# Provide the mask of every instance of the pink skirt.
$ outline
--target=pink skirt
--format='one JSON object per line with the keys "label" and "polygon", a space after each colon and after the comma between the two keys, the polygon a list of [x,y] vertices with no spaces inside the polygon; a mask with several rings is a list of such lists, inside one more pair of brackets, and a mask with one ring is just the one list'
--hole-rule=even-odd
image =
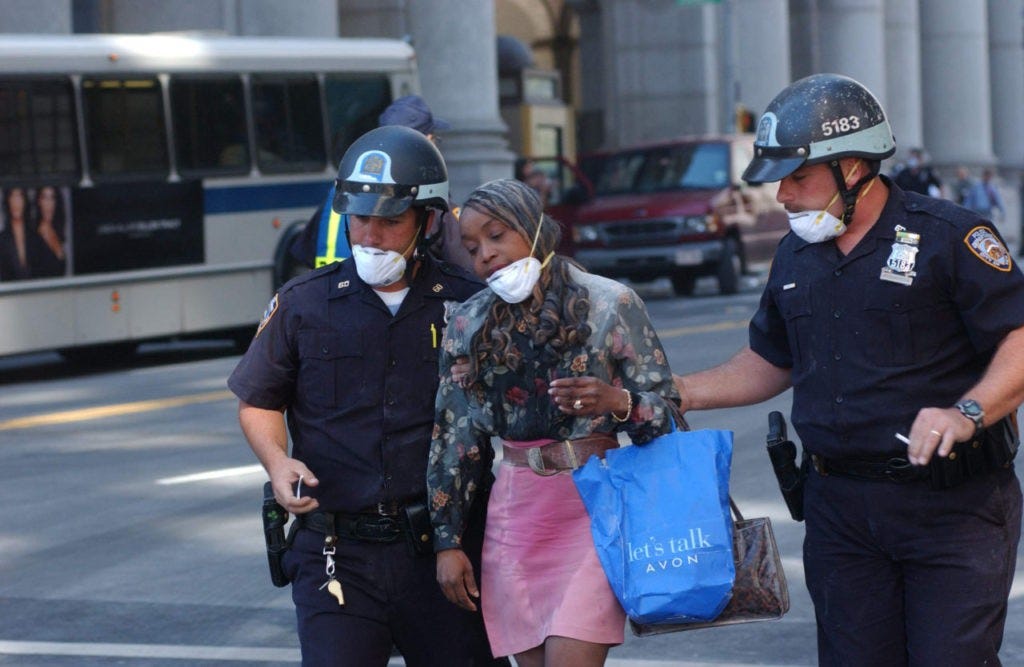
{"label": "pink skirt", "polygon": [[[546,477],[538,475],[527,467],[517,467],[502,463],[499,468],[489,502],[482,560],[481,603],[490,645],[495,656],[513,655],[541,645],[548,636],[559,636],[595,643],[617,645],[624,641],[625,614],[610,588],[597,556],[590,531],[589,518],[568,471]],[[505,442],[504,447],[526,447],[550,441]]]}

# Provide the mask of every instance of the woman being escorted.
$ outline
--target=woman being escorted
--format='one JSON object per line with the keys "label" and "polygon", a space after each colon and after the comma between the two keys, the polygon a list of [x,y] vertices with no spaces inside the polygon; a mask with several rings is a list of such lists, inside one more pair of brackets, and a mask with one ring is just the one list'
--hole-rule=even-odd
{"label": "woman being escorted", "polygon": [[[603,665],[610,647],[623,642],[625,615],[606,581],[593,544],[587,514],[571,478],[571,469],[617,445],[618,431],[640,445],[672,428],[667,400],[679,403],[666,357],[640,298],[630,289],[614,281],[587,273],[567,258],[554,254],[561,232],[559,223],[544,215],[536,192],[516,180],[497,180],[481,186],[470,195],[460,215],[462,241],[474,261],[474,271],[491,286],[453,309],[443,340],[435,429],[427,475],[435,534],[438,580],[449,600],[471,610],[480,596],[492,650],[496,656],[514,655],[519,667]],[[484,473],[480,455],[492,435],[503,439],[503,459],[489,500],[480,591],[460,543],[466,516]]]}

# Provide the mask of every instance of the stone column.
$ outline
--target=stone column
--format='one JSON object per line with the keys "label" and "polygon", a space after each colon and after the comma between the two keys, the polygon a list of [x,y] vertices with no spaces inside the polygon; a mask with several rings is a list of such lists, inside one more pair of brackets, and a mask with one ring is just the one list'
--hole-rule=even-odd
{"label": "stone column", "polygon": [[818,36],[820,47],[820,71],[840,74],[854,78],[872,91],[885,108],[887,104],[886,70],[884,33],[885,17],[882,0],[818,0]]}
{"label": "stone column", "polygon": [[885,4],[885,56],[887,65],[886,100],[885,109],[896,139],[899,153],[903,154],[907,149],[924,144],[921,117],[921,69],[918,0],[888,0]]}
{"label": "stone column", "polygon": [[36,33],[67,34],[72,32],[72,7],[71,0],[16,0],[5,3],[0,14],[0,33]]}
{"label": "stone column", "polygon": [[509,151],[505,136],[507,131],[498,109],[496,38],[493,0],[340,0],[340,35],[359,37],[371,36],[408,39],[416,49],[421,93],[435,115],[449,122],[453,128],[443,131],[440,148],[448,165],[452,199],[459,203],[479,184],[497,178],[511,177],[515,155]]}
{"label": "stone column", "polygon": [[1022,44],[1022,23],[1020,0],[988,0],[989,59],[992,93],[993,148],[1000,164],[1001,190],[1007,208],[1006,215],[999,228],[1009,244],[1024,251],[1021,240],[1024,235],[1024,209],[1021,205],[1024,162],[1024,134],[1021,130],[1021,111],[1024,107],[1024,48]]}
{"label": "stone column", "polygon": [[790,83],[790,51],[789,14],[786,0],[759,0],[753,3],[733,1],[732,15],[735,25],[738,83],[739,81],[738,101],[752,111],[756,120],[775,96]]}
{"label": "stone column", "polygon": [[[944,175],[960,164],[973,165],[993,163],[991,113],[986,0],[930,0],[920,5],[924,146]],[[1008,112],[1016,114],[1019,121],[1020,107]]]}
{"label": "stone column", "polygon": [[712,4],[681,6],[668,0],[603,0],[601,4],[604,76],[604,109],[605,146],[613,147],[685,134],[700,134],[717,131],[720,125],[720,103],[724,93],[719,36],[718,7]]}
{"label": "stone column", "polygon": [[509,151],[505,135],[507,129],[500,117],[498,105],[496,37],[493,0],[431,0],[431,2],[409,2],[407,6],[409,24],[418,61],[423,96],[437,115],[451,123],[452,128],[444,132],[442,148],[448,166],[453,200],[461,203],[477,185],[492,179],[511,177],[515,155]]}

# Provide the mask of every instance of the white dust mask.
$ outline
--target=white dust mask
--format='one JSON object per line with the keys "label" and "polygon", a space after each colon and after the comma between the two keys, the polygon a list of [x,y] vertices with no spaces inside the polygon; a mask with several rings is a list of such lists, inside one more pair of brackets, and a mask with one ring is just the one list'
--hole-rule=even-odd
{"label": "white dust mask", "polygon": [[487,278],[488,285],[501,299],[510,304],[519,303],[525,300],[531,293],[539,279],[542,266],[539,260],[531,256],[520,259],[497,271]]}
{"label": "white dust mask", "polygon": [[[819,243],[836,238],[844,233],[847,229],[845,222],[827,211],[835,203],[839,196],[838,190],[823,210],[810,210],[787,214],[790,227],[797,236],[809,243]],[[873,184],[872,180],[857,198],[858,202],[868,192]],[[855,165],[844,178],[849,179],[857,169],[859,165]]]}
{"label": "white dust mask", "polygon": [[795,234],[808,243],[819,243],[833,239],[844,233],[847,228],[846,224],[826,210],[810,210],[796,213],[788,213],[789,225]]}
{"label": "white dust mask", "polygon": [[492,291],[504,301],[511,304],[520,303],[529,297],[538,281],[542,270],[554,253],[549,254],[543,263],[533,256],[540,230],[540,225],[543,220],[542,213],[531,249],[530,255],[514,262],[490,275],[487,279],[487,283]]}
{"label": "white dust mask", "polygon": [[399,281],[405,273],[406,265],[406,260],[403,255],[395,251],[370,248],[355,244],[352,249],[352,257],[355,262],[358,275],[366,284],[372,287],[386,287]]}

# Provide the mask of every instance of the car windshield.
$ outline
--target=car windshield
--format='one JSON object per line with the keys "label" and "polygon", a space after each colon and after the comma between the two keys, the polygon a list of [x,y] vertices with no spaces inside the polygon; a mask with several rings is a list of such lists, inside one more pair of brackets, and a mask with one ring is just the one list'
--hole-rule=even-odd
{"label": "car windshield", "polygon": [[583,160],[582,170],[594,185],[596,194],[601,195],[625,193],[639,193],[688,189],[719,189],[729,185],[728,145],[723,143],[704,143],[660,147],[614,154],[591,157]]}

